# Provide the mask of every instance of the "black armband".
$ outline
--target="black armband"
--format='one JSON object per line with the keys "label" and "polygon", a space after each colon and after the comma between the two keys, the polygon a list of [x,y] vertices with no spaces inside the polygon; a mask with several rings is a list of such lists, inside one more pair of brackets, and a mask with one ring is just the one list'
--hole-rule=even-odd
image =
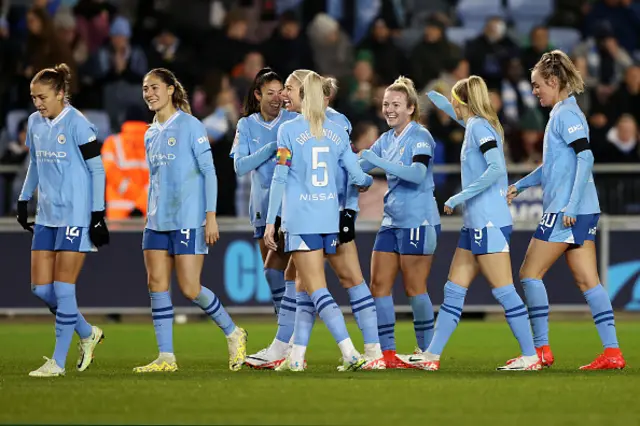
{"label": "black armband", "polygon": [[491,149],[496,148],[497,148],[497,144],[496,140],[490,140],[480,145],[480,150],[483,155],[488,151]]}
{"label": "black armband", "polygon": [[79,147],[82,155],[85,161],[99,156],[101,155],[101,147],[100,143],[96,140],[85,144]]}
{"label": "black armband", "polygon": [[417,155],[413,156],[412,161],[414,163],[420,163],[424,165],[428,168],[429,162],[431,158],[431,156],[424,154],[419,154],[421,155]]}
{"label": "black armband", "polygon": [[576,155],[583,151],[590,150],[590,145],[587,139],[586,138],[582,138],[573,142],[568,146],[572,147],[576,154]]}

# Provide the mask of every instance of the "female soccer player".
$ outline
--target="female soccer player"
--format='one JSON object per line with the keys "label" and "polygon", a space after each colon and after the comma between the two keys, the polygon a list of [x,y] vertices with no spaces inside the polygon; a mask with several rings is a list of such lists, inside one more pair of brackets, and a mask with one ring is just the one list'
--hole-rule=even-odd
{"label": "female soccer player", "polygon": [[[282,227],[285,232],[285,252],[291,252],[300,280],[314,307],[329,329],[341,349],[343,360],[341,371],[360,369],[366,361],[356,350],[348,334],[342,313],[327,289],[324,271],[324,254],[335,255],[338,242],[339,216],[336,171],[341,160],[353,179],[355,185],[369,187],[373,180],[361,170],[357,163],[357,158],[350,148],[349,137],[344,128],[328,119],[326,115],[324,84],[322,77],[311,71],[303,80],[302,115],[284,124],[278,132],[277,164],[272,182],[265,235],[265,242],[270,249],[276,250],[275,233],[275,218],[282,204]],[[304,371],[304,348],[295,344],[288,359],[283,365],[294,371]]]}
{"label": "female soccer player", "polygon": [[384,215],[381,228],[377,235],[372,256],[371,277],[371,291],[375,300],[380,340],[387,368],[411,368],[408,364],[397,357],[394,337],[395,317],[392,295],[392,287],[398,272],[402,272],[405,290],[411,304],[414,316],[414,328],[419,349],[424,351],[430,343],[434,326],[434,316],[432,304],[427,292],[426,283],[430,270],[440,228],[440,220],[433,192],[434,185],[431,167],[435,143],[429,131],[417,123],[419,115],[417,94],[413,83],[409,78],[401,77],[386,89],[382,107],[387,123],[392,128],[380,137],[369,150],[364,150],[361,155],[361,164],[366,172],[377,166],[387,172],[388,190],[384,198]]}
{"label": "female soccer player", "polygon": [[186,92],[172,72],[161,67],[150,71],[145,77],[143,83],[143,97],[150,110],[155,111],[155,118],[145,135],[145,143],[150,172],[150,183],[148,213],[142,243],[151,301],[152,315],[159,352],[158,358],[147,365],[134,368],[135,373],[142,373],[166,371],[171,372],[178,369],[173,349],[173,308],[169,291],[172,271],[174,267],[182,294],[200,307],[223,331],[227,339],[229,354],[229,370],[238,371],[245,359],[247,334],[245,330],[236,326],[214,293],[200,284],[200,277],[208,245],[213,245],[220,238],[216,219],[217,181],[206,130],[201,122],[192,116]]}
{"label": "female soccer player", "polygon": [[436,323],[434,337],[426,352],[409,357],[405,360],[425,370],[438,370],[442,351],[459,322],[467,290],[480,271],[491,285],[494,297],[504,308],[507,321],[520,345],[523,355],[511,364],[497,368],[501,370],[540,370],[542,366],[535,350],[526,307],[514,288],[509,249],[509,245],[512,228],[512,217],[505,197],[508,181],[505,160],[503,152],[503,130],[496,113],[491,106],[488,89],[484,81],[477,75],[457,82],[452,89],[452,102],[456,120],[461,120],[466,129],[460,157],[461,167],[462,191],[446,201],[444,209],[446,214],[451,214],[458,205],[464,204],[464,223],[445,287],[444,298]]}
{"label": "female soccer player", "polygon": [[542,106],[553,107],[544,135],[543,164],[527,176],[508,188],[508,202],[527,188],[539,185],[543,188],[543,216],[530,244],[520,271],[520,275],[531,320],[535,345],[544,366],[551,366],[554,361],[548,338],[548,318],[549,306],[547,294],[542,280],[547,270],[564,254],[570,269],[591,310],[594,321],[605,351],[591,363],[580,368],[586,370],[622,369],[626,364],[618,344],[613,311],[609,296],[600,283],[597,268],[595,238],[600,209],[592,172],[594,160],[589,141],[588,124],[573,95],[584,91],[584,83],[578,71],[566,54],[558,50],[544,54],[534,68],[531,79],[534,95],[538,97]]}
{"label": "female soccer player", "polygon": [[[340,207],[340,224],[339,243],[336,255],[329,258],[330,265],[338,277],[343,288],[347,289],[356,321],[363,334],[365,345],[364,353],[366,362],[362,369],[383,369],[384,365],[377,332],[377,320],[372,296],[362,274],[355,242],[355,219],[358,208],[358,188],[348,184],[348,176],[343,167],[338,167],[337,172],[338,199]],[[292,335],[294,327],[296,331],[294,344],[306,349],[315,320],[316,313],[311,300],[300,284],[296,287],[296,272],[294,263],[290,261],[285,272],[287,289],[283,301],[285,308],[280,311],[278,335],[270,347],[254,355],[247,356],[246,364],[256,368],[272,369],[278,367],[285,359],[289,349],[288,342]],[[304,78],[313,71],[300,69],[295,71],[287,78],[282,96],[287,111],[300,113],[302,102],[300,92]],[[326,111],[327,118],[345,129],[347,133],[351,133],[351,124],[345,116],[327,106]],[[337,90],[336,81],[331,78],[324,78],[323,89],[326,107],[329,95]]]}
{"label": "female soccer player", "polygon": [[[55,377],[65,375],[65,364],[74,329],[80,338],[77,371],[84,371],[92,362],[95,347],[103,338],[102,330],[89,324],[78,311],[75,284],[84,262],[86,253],[109,243],[109,234],[105,221],[105,207],[104,202],[105,176],[94,126],[77,110],[69,104],[70,70],[65,63],[51,68],[43,69],[32,78],[30,89],[33,102],[38,111],[28,118],[27,140],[30,156],[30,164],[17,206],[17,219],[23,228],[33,233],[31,263],[32,292],[46,303],[56,318],[56,343],[52,360],[47,358],[43,366],[28,375],[35,377]],[[34,223],[28,221],[27,204],[38,187],[38,212]]]}

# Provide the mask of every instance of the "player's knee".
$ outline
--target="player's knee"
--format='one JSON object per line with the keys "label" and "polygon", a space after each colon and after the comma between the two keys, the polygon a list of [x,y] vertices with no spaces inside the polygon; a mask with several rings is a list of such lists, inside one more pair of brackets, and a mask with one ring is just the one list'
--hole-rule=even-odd
{"label": "player's knee", "polygon": [[364,281],[364,280],[360,275],[359,279],[357,275],[349,275],[345,276],[339,277],[339,280],[341,285],[344,289],[348,289],[354,287],[358,285]]}
{"label": "player's knee", "polygon": [[285,280],[288,281],[292,281],[296,280],[296,269],[294,263],[290,261],[285,270]]}
{"label": "player's knee", "polygon": [[411,280],[409,279],[404,281],[405,294],[409,297],[413,297],[422,294],[426,293],[427,289],[426,284],[426,280]]}
{"label": "player's knee", "polygon": [[586,291],[591,289],[595,287],[599,284],[598,279],[591,276],[583,275],[585,276],[579,275],[574,277],[576,282],[577,287],[584,293]]}
{"label": "player's knee", "polygon": [[526,264],[523,264],[519,271],[519,277],[520,281],[527,279],[536,279],[541,280],[544,275],[544,271],[538,270],[540,269],[533,268]]}
{"label": "player's knee", "polygon": [[370,289],[373,297],[382,297],[391,296],[391,291],[392,285],[393,284],[389,285],[376,279],[372,279],[371,283],[371,287]]}

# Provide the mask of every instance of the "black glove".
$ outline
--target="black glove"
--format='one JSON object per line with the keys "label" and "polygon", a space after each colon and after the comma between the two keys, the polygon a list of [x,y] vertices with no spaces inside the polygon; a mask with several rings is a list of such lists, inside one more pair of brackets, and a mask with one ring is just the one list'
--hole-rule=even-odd
{"label": "black glove", "polygon": [[134,208],[131,212],[129,216],[133,218],[134,217],[143,217],[144,215],[142,211],[137,208]]}
{"label": "black glove", "polygon": [[28,201],[17,201],[17,220],[20,225],[26,230],[32,233],[34,232],[33,227],[35,224],[35,222],[28,222]]}
{"label": "black glove", "polygon": [[281,225],[281,217],[279,216],[277,216],[274,225],[275,229],[274,236],[274,240],[277,244],[279,241],[279,233]]}
{"label": "black glove", "polygon": [[91,222],[89,230],[89,235],[92,242],[96,247],[100,247],[109,244],[110,237],[108,229],[105,220],[105,211],[95,211],[91,213]]}
{"label": "black glove", "polygon": [[345,209],[340,212],[339,228],[340,226],[339,238],[339,242],[342,244],[347,243],[355,239],[355,227],[356,211],[349,209]]}

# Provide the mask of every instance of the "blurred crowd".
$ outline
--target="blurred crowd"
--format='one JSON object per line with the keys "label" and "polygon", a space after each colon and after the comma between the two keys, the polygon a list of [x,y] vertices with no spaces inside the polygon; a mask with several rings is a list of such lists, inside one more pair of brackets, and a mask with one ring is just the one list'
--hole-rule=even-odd
{"label": "blurred crowd", "polygon": [[[26,153],[24,142],[25,114],[33,110],[29,94],[29,79],[40,69],[65,61],[73,69],[72,102],[78,108],[101,116],[100,137],[102,141],[132,123],[150,120],[141,97],[141,79],[150,68],[163,67],[173,70],[189,92],[193,111],[206,124],[221,185],[219,206],[221,215],[246,215],[249,181],[237,180],[228,156],[245,93],[257,72],[267,64],[285,77],[295,69],[308,68],[339,79],[340,89],[331,103],[353,122],[352,139],[357,149],[368,148],[387,127],[380,106],[385,87],[401,74],[412,78],[421,93],[434,89],[449,96],[452,84],[472,73],[484,77],[491,90],[492,101],[504,126],[508,162],[537,165],[542,159],[542,138],[549,110],[540,108],[530,89],[529,71],[543,53],[558,47],[570,53],[587,84],[587,90],[577,98],[591,125],[591,141],[597,163],[640,163],[639,135],[640,109],[640,3],[629,0],[161,0],[0,0],[0,129],[0,164],[24,164]],[[438,142],[437,163],[458,164],[464,130],[423,98],[421,119]],[[22,179],[5,173],[4,204],[10,206]],[[446,194],[456,190],[443,179],[437,183]]]}

